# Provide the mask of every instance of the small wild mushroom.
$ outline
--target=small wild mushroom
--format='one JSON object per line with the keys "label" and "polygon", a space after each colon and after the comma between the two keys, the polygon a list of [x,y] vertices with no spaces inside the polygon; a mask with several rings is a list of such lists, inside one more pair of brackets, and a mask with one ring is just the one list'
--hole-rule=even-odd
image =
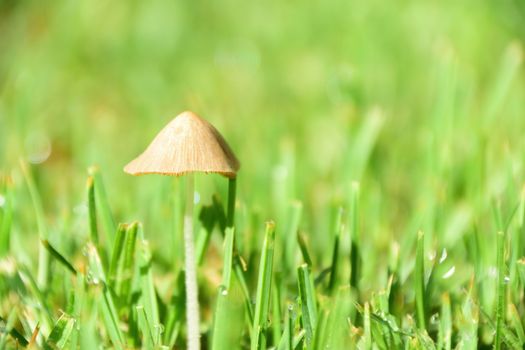
{"label": "small wild mushroom", "polygon": [[[235,190],[235,179],[239,166],[239,162],[226,142],[217,130],[209,123],[192,112],[186,111],[174,118],[155,138],[143,153],[124,168],[125,172],[133,175],[156,174],[181,176],[187,174],[186,203],[184,221],[185,263],[186,307],[188,332],[188,350],[200,350],[198,288],[197,283],[193,228],[194,178],[194,172],[217,173],[229,178],[230,192]],[[234,219],[229,217],[229,221]]]}

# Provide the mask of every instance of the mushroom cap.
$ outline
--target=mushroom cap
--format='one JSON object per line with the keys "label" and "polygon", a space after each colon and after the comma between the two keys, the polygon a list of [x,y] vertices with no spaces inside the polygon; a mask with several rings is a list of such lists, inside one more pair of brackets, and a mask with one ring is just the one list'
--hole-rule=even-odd
{"label": "mushroom cap", "polygon": [[236,157],[220,133],[209,123],[192,112],[187,111],[180,114],[164,127],[142,154],[125,166],[124,171],[133,175],[156,174],[180,176],[192,172],[217,173],[230,178],[235,178],[240,165]]}

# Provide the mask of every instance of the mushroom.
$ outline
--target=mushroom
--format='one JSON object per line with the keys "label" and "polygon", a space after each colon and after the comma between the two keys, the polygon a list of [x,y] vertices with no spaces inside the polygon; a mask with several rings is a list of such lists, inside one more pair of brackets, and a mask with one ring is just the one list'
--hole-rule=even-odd
{"label": "mushroom", "polygon": [[[144,152],[138,157],[125,166],[124,171],[133,175],[155,174],[180,176],[187,175],[186,192],[186,203],[184,219],[185,265],[186,306],[188,335],[188,350],[200,350],[198,287],[197,283],[193,228],[194,180],[194,172],[217,173],[229,178],[229,196],[235,193],[235,178],[240,165],[237,159],[224,139],[212,125],[192,112],[186,111],[174,118],[155,138]],[[233,225],[233,211],[228,210],[228,224]],[[228,203],[229,207],[234,204]]]}

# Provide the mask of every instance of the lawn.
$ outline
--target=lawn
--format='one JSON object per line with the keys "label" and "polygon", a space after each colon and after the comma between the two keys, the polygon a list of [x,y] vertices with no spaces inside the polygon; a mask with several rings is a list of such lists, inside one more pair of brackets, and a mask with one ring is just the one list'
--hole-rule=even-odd
{"label": "lawn", "polygon": [[[187,2],[163,0],[142,1],[0,0],[0,349],[186,349],[189,337],[186,313],[184,215],[192,201],[200,317],[199,330],[202,349],[521,349],[525,347],[525,74],[523,63],[525,31],[525,5],[519,1],[388,0],[350,1]],[[131,176],[122,171],[174,117],[189,109],[217,127],[241,163],[234,183],[219,174],[196,173],[192,192],[190,176]]]}

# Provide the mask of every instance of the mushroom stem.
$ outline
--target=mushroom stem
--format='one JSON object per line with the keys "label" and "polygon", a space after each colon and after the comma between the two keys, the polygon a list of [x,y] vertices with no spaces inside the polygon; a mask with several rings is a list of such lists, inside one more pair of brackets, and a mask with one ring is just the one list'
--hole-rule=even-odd
{"label": "mushroom stem", "polygon": [[186,298],[186,312],[188,335],[188,350],[200,350],[199,313],[198,291],[195,254],[193,231],[193,218],[194,196],[194,174],[188,174],[186,188],[186,204],[184,220],[185,261],[185,276]]}

